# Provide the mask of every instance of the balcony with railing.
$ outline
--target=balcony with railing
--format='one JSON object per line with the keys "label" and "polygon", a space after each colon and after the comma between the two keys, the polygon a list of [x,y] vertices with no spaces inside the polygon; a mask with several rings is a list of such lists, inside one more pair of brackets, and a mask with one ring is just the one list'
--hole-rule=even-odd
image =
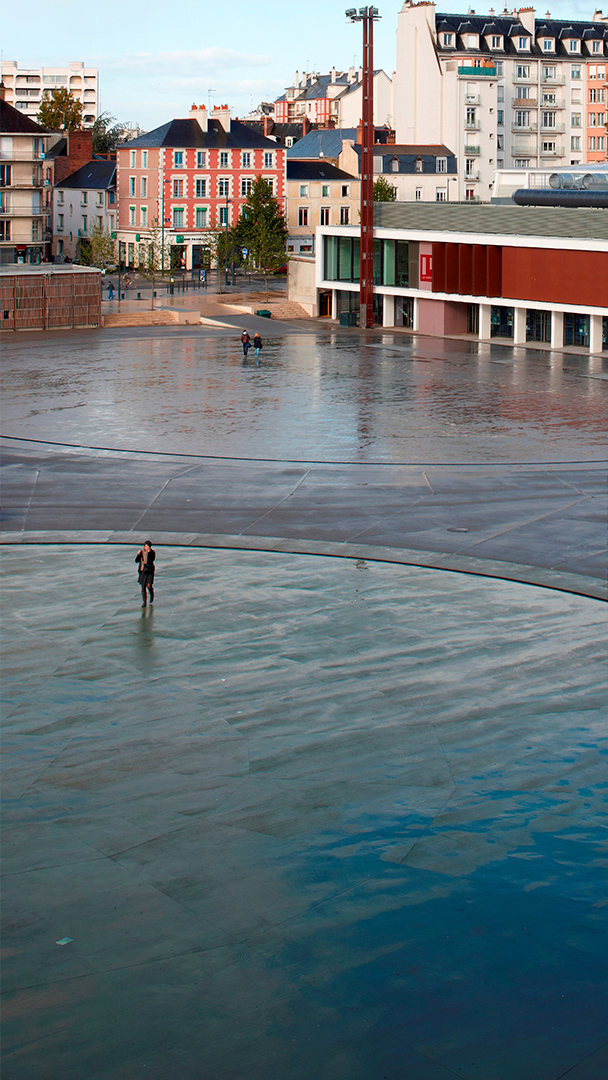
{"label": "balcony with railing", "polygon": [[520,133],[535,132],[538,130],[538,122],[530,120],[528,123],[520,122],[513,122],[511,126],[511,131],[515,133],[522,132]]}
{"label": "balcony with railing", "polygon": [[544,136],[550,136],[556,134],[560,134],[564,133],[566,129],[564,123],[549,126],[541,125],[539,129],[540,134]]}
{"label": "balcony with railing", "polygon": [[480,172],[476,170],[473,170],[469,172],[465,172],[464,177],[464,182],[469,182],[478,181],[480,178]]}
{"label": "balcony with railing", "polygon": [[469,120],[465,121],[465,131],[480,131],[481,125],[479,118],[474,120]]}
{"label": "balcony with railing", "polygon": [[564,99],[556,99],[552,101],[545,101],[541,100],[539,104],[542,109],[557,109],[561,110],[567,108],[568,104]]}
{"label": "balcony with railing", "polygon": [[470,157],[479,156],[481,152],[480,145],[470,145],[466,144],[464,147],[464,156]]}
{"label": "balcony with railing", "polygon": [[41,160],[45,159],[45,152],[39,149],[25,148],[19,146],[11,150],[5,149],[0,151],[0,160],[7,161],[15,162]]}
{"label": "balcony with railing", "polygon": [[461,77],[466,77],[477,76],[496,78],[497,69],[495,65],[483,65],[478,66],[462,66],[458,67],[458,75]]}
{"label": "balcony with railing", "polygon": [[557,74],[555,76],[545,75],[541,73],[540,82],[544,85],[562,86],[565,85],[565,76]]}
{"label": "balcony with railing", "polygon": [[536,109],[538,106],[538,102],[536,98],[524,98],[514,97],[511,102],[512,108],[520,110],[531,109]]}
{"label": "balcony with railing", "polygon": [[541,158],[561,158],[566,156],[566,152],[564,148],[560,146],[552,149],[543,149],[542,145],[541,143],[540,154]]}
{"label": "balcony with railing", "polygon": [[470,105],[477,105],[481,104],[481,94],[468,94],[468,92],[465,96],[465,104]]}

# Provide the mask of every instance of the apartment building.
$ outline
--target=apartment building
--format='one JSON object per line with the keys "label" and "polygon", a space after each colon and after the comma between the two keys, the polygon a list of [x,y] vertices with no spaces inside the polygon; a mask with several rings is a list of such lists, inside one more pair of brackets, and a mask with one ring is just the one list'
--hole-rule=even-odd
{"label": "apartment building", "polygon": [[82,62],[71,62],[64,66],[44,66],[33,68],[20,68],[17,61],[2,60],[1,67],[2,78],[5,86],[5,101],[31,118],[36,118],[44,92],[62,87],[70,90],[74,97],[84,105],[83,123],[85,127],[91,127],[99,114],[99,82],[98,69],[88,67]]}
{"label": "apartment building", "polygon": [[53,193],[53,252],[56,262],[76,260],[83,254],[95,226],[99,226],[107,233],[115,232],[117,216],[116,187],[116,162],[96,159],[88,162],[56,184]]}
{"label": "apartment building", "polygon": [[458,199],[488,202],[496,169],[514,167],[526,169],[554,164],[579,164],[600,159],[606,148],[605,122],[606,66],[608,59],[608,18],[597,11],[588,22],[538,19],[532,7],[495,15],[437,13],[435,3],[406,1],[398,16],[396,72],[394,78],[394,114],[398,140],[404,143],[435,142],[451,146],[458,160]]}
{"label": "apartment building", "polygon": [[117,152],[118,238],[125,246],[127,265],[134,267],[143,259],[150,227],[157,222],[163,227],[165,243],[171,248],[171,261],[177,266],[184,258],[188,268],[209,264],[210,230],[235,224],[257,176],[261,176],[269,182],[281,206],[285,207],[285,148],[232,118],[227,105],[209,110],[193,105],[187,119],[175,119],[119,147]]}
{"label": "apartment building", "polygon": [[[337,71],[334,67],[328,75],[316,73],[296,72],[294,83],[275,102],[275,120],[279,123],[295,122],[304,118],[323,127],[356,127],[363,114],[362,83],[362,69],[352,67],[346,71]],[[393,100],[393,87],[391,79],[382,69],[374,71],[374,124],[392,126]]]}
{"label": "apartment building", "polygon": [[38,263],[47,259],[50,253],[53,167],[44,160],[47,147],[53,136],[21,111],[15,109],[3,99],[0,91],[0,263]]}
{"label": "apartment building", "polygon": [[291,253],[314,253],[316,226],[338,224],[349,225],[359,222],[360,190],[360,179],[320,159],[311,161],[287,161],[288,223],[289,232],[287,250]]}

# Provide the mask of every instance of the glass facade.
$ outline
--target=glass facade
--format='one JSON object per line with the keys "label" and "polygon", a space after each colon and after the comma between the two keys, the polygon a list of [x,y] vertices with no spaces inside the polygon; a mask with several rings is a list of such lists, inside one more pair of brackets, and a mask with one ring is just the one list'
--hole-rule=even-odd
{"label": "glass facade", "polygon": [[526,322],[526,340],[551,343],[551,312],[543,311],[532,309],[527,309]]}
{"label": "glass facade", "polygon": [[589,348],[589,328],[590,320],[588,314],[564,313],[564,322],[563,341],[564,345],[570,345]]}
{"label": "glass facade", "polygon": [[395,297],[395,326],[402,326],[406,328],[413,329],[414,323],[414,302],[413,298],[399,297]]}
{"label": "glass facade", "polygon": [[[360,281],[360,242],[358,237],[326,236],[324,240],[324,281],[342,281],[356,283]],[[404,240],[374,240],[374,285],[409,287],[409,243]]]}
{"label": "glass facade", "polygon": [[491,337],[498,337],[513,338],[514,307],[492,305],[491,310]]}

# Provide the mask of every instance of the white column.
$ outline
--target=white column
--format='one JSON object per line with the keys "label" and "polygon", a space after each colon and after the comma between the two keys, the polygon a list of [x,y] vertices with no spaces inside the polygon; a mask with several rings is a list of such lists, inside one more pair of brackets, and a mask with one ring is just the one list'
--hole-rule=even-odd
{"label": "white column", "polygon": [[491,305],[479,303],[479,338],[485,340],[490,339],[491,333]]}
{"label": "white column", "polygon": [[419,298],[415,296],[413,303],[413,324],[412,329],[417,333],[419,329]]}
{"label": "white column", "polygon": [[590,342],[589,347],[590,353],[601,353],[602,349],[602,315],[590,315],[590,331],[589,336]]}
{"label": "white column", "polygon": [[526,344],[526,324],[527,308],[514,307],[513,345],[517,345]]}
{"label": "white column", "polygon": [[552,311],[551,328],[551,348],[563,348],[563,322],[564,324],[563,312],[557,311]]}
{"label": "white column", "polygon": [[332,312],[331,316],[333,320],[337,321],[339,317],[338,310],[338,290],[333,289],[332,292]]}
{"label": "white column", "polygon": [[383,327],[394,327],[395,323],[395,297],[391,295],[384,295],[383,300]]}

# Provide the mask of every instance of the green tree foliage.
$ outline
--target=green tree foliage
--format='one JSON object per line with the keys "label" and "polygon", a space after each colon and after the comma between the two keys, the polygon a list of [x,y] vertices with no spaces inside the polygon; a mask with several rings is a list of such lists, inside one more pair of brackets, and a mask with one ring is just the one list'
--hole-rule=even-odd
{"label": "green tree foliage", "polygon": [[80,241],[80,248],[79,261],[83,264],[98,267],[104,270],[113,269],[117,267],[117,259],[116,242],[100,223],[96,223],[89,237]]}
{"label": "green tree foliage", "polygon": [[288,232],[286,220],[270,184],[259,175],[254,182],[247,200],[243,206],[241,215],[229,235],[229,240],[240,253],[246,252],[241,258],[245,264],[262,272],[265,279],[266,294],[268,297],[268,274],[273,272],[287,260],[285,249]]}
{"label": "green tree foliage", "polygon": [[392,202],[396,201],[397,189],[388,182],[381,174],[374,183],[373,188],[373,202]]}
{"label": "green tree foliage", "polygon": [[152,283],[151,308],[154,311],[154,283],[171,273],[171,253],[168,242],[163,243],[163,231],[158,219],[154,219],[148,231],[144,258],[140,260],[138,269],[141,276]]}
{"label": "green tree foliage", "polygon": [[81,128],[84,108],[83,104],[76,99],[66,87],[59,87],[53,90],[45,90],[37,117],[38,122],[46,129],[56,131],[73,131]]}
{"label": "green tree foliage", "polygon": [[116,118],[112,116],[107,112],[103,112],[95,121],[92,128],[92,145],[93,153],[98,154],[105,154],[115,152],[118,145],[123,140],[127,130],[127,126],[116,122]]}

